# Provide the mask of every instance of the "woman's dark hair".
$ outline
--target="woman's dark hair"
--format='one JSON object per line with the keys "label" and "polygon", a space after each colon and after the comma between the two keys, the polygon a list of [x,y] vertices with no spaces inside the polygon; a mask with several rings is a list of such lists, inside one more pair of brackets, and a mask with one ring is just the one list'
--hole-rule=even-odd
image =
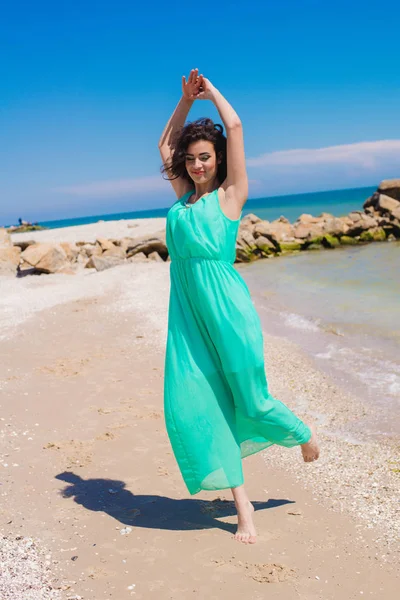
{"label": "woman's dark hair", "polygon": [[213,143],[217,158],[221,155],[222,160],[217,167],[217,178],[220,185],[227,178],[227,162],[226,153],[227,141],[223,131],[222,125],[216,124],[209,118],[201,118],[186,124],[183,128],[176,133],[171,143],[171,157],[161,168],[161,173],[167,173],[168,177],[165,179],[172,180],[181,177],[193,183],[192,179],[188,173],[185,165],[188,146],[193,142],[200,140],[205,140]]}

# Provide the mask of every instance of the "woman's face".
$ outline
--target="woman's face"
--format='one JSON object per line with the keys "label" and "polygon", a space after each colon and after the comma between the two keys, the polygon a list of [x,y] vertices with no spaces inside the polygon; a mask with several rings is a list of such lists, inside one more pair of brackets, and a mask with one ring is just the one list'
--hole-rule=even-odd
{"label": "woman's face", "polygon": [[217,171],[219,161],[217,159],[213,143],[206,140],[199,140],[188,145],[186,153],[185,165],[188,173],[195,183],[205,183],[215,178]]}

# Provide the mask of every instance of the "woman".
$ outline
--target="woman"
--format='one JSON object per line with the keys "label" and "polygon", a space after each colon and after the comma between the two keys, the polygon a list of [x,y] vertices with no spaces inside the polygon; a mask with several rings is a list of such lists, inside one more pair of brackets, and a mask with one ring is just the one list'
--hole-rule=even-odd
{"label": "woman", "polygon": [[[224,97],[197,69],[193,69],[188,78],[182,77],[182,97],[166,126],[158,145],[164,165],[162,171],[167,173],[178,198],[168,212],[166,238],[170,259],[170,297],[165,365],[164,396],[166,426],[173,450],[189,493],[194,495],[201,490],[215,490],[231,488],[238,515],[238,527],[234,538],[245,543],[255,543],[256,535],[252,515],[254,509],[245,492],[241,459],[274,444],[290,447],[300,444],[305,462],[317,460],[319,451],[314,427],[306,425],[283,404],[269,393],[264,364],[262,326],[246,284],[233,265],[236,255],[236,238],[248,190],[242,125],[239,117]],[[211,100],[215,105],[225,126],[226,139],[221,125],[216,125],[209,119],[201,119],[183,126],[194,100]]]}

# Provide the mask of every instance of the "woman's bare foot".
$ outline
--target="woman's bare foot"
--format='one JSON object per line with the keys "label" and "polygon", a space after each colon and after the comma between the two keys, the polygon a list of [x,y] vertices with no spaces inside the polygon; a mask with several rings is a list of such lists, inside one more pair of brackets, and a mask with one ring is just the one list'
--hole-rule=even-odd
{"label": "woman's bare foot", "polygon": [[247,503],[237,508],[238,512],[238,527],[236,532],[234,536],[234,539],[243,543],[250,544],[256,543],[256,538],[257,534],[254,526],[253,519],[254,507],[249,500]]}
{"label": "woman's bare foot", "polygon": [[307,462],[311,462],[317,460],[319,456],[320,452],[317,437],[315,425],[312,423],[308,425],[310,429],[312,434],[310,440],[306,443],[301,445],[301,449],[304,461]]}

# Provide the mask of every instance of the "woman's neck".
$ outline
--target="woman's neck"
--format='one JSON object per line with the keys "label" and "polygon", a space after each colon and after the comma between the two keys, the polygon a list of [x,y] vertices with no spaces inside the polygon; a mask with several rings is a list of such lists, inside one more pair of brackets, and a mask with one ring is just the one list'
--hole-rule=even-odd
{"label": "woman's neck", "polygon": [[211,183],[209,181],[205,184],[199,184],[195,186],[195,188],[190,197],[191,202],[195,202],[203,196],[210,193],[216,189],[218,189],[219,185],[218,179],[214,179]]}

